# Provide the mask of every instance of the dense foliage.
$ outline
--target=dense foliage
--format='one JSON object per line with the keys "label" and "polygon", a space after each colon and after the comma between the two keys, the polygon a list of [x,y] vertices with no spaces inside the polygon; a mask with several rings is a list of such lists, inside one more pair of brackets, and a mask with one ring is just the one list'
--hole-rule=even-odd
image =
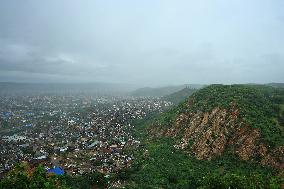
{"label": "dense foliage", "polygon": [[53,174],[48,174],[42,165],[32,169],[26,164],[17,164],[8,174],[7,176],[0,181],[0,189],[59,189],[77,189],[106,188],[108,184],[110,178],[106,178],[103,174],[96,172],[83,175],[73,176],[65,174],[61,176],[57,176]]}
{"label": "dense foliage", "polygon": [[140,138],[144,138],[144,148],[136,154],[137,159],[135,164],[128,171],[128,188],[216,188],[220,189],[224,188],[280,188],[284,181],[282,176],[275,172],[271,169],[263,167],[256,163],[242,161],[235,155],[228,151],[224,154],[210,161],[198,160],[186,153],[173,147],[175,143],[172,138],[148,138],[144,128],[153,126],[164,127],[170,126],[180,113],[191,112],[204,112],[211,111],[214,107],[227,108],[231,108],[234,104],[239,110],[243,121],[252,126],[260,129],[265,140],[271,144],[276,145],[283,145],[284,90],[266,86],[230,85],[212,85],[196,92],[185,102],[158,116],[147,121],[136,129]]}
{"label": "dense foliage", "polygon": [[105,188],[108,186],[108,182],[112,180],[113,178],[114,177],[106,178],[105,175],[98,172],[93,172],[95,173],[89,173],[82,175],[73,176],[66,174],[65,175],[60,177],[60,179],[68,185],[70,189],[90,189],[94,188],[101,189]]}
{"label": "dense foliage", "polygon": [[260,128],[264,141],[274,146],[284,145],[284,91],[283,89],[260,85],[211,85],[193,93],[186,102],[182,103],[177,107],[163,114],[163,115],[156,120],[165,126],[171,124],[175,119],[177,115],[183,112],[210,112],[213,108],[217,107],[229,109],[234,105],[240,110],[240,118],[247,124],[255,128]]}
{"label": "dense foliage", "polygon": [[187,87],[179,91],[163,97],[164,100],[169,101],[175,104],[176,105],[184,101],[191,95],[196,91],[197,91],[197,89],[189,88]]}
{"label": "dense foliage", "polygon": [[181,151],[174,148],[171,139],[167,138],[163,138],[155,141],[147,141],[145,147],[146,151],[141,151],[137,156],[138,158],[132,168],[128,170],[127,178],[128,184],[127,188],[216,188],[220,189],[224,188],[280,188],[280,184],[284,181],[279,177],[273,176],[273,171],[262,167],[258,165],[239,161],[238,158],[231,154],[227,154],[212,161],[206,161],[198,160]]}
{"label": "dense foliage", "polygon": [[61,181],[60,178],[59,178],[54,175],[48,175],[47,176],[46,171],[43,167],[44,166],[39,166],[33,170],[29,168],[27,164],[19,164],[14,167],[14,168],[4,179],[0,180],[0,188],[3,189],[38,189],[40,188],[45,189],[53,189],[58,188],[65,189],[69,188],[66,183]]}

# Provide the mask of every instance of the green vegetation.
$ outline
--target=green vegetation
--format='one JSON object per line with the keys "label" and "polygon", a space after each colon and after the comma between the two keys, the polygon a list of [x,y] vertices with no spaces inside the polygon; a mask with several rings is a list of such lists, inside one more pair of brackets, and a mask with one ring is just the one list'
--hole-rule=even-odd
{"label": "green vegetation", "polygon": [[5,128],[9,128],[9,124],[8,121],[4,120],[2,124],[2,128],[7,129]]}
{"label": "green vegetation", "polygon": [[73,176],[65,174],[66,175],[58,176],[51,174],[47,174],[43,166],[41,165],[33,169],[29,168],[28,164],[17,164],[8,174],[4,179],[0,180],[0,189],[87,189],[96,188],[100,189],[106,188],[108,183],[112,178],[105,178],[103,174],[96,172],[79,176]]}
{"label": "green vegetation", "polygon": [[187,87],[177,92],[171,94],[164,97],[163,98],[164,100],[172,102],[176,105],[184,101],[191,95],[196,91],[197,91],[197,89],[187,88]]}
{"label": "green vegetation", "polygon": [[26,164],[19,164],[15,166],[13,170],[9,172],[8,176],[1,180],[0,181],[0,188],[3,189],[40,189],[38,188],[47,189],[53,189],[57,188],[62,189],[66,189],[70,188],[63,182],[59,178],[54,175],[47,175],[45,169],[41,166],[37,167],[36,169],[32,171]]}
{"label": "green vegetation", "polygon": [[67,174],[64,175],[60,177],[61,181],[62,181],[67,184],[70,189],[90,189],[94,188],[101,189],[106,188],[108,185],[108,181],[110,181],[115,178],[114,177],[106,178],[104,174],[97,172],[93,172],[95,173],[90,173],[83,175],[71,176]]}
{"label": "green vegetation", "polygon": [[260,165],[243,162],[238,160],[238,158],[231,154],[227,154],[211,161],[206,161],[198,160],[181,151],[174,148],[172,140],[168,138],[162,138],[162,139],[147,141],[145,142],[146,146],[144,147],[149,151],[142,150],[136,155],[138,158],[132,168],[128,170],[128,184],[127,188],[216,188],[220,189],[224,188],[280,188],[280,185],[284,180],[279,177],[273,176],[274,172],[272,170],[261,167]]}
{"label": "green vegetation", "polygon": [[228,109],[235,105],[240,111],[240,114],[243,120],[248,124],[261,130],[264,140],[273,145],[283,145],[283,134],[284,90],[271,87],[263,86],[233,85],[229,86],[223,85],[212,85],[196,92],[185,102],[162,114],[151,119],[145,120],[136,129],[137,136],[143,139],[144,148],[140,152],[136,152],[136,161],[132,168],[128,170],[127,188],[216,188],[220,189],[224,188],[281,188],[281,184],[284,184],[283,174],[276,173],[273,169],[263,167],[259,164],[248,161],[242,161],[235,155],[229,151],[218,157],[210,161],[198,160],[186,153],[173,147],[175,143],[173,138],[168,138],[164,137],[158,138],[149,138],[145,130],[152,126],[163,127],[169,127],[180,113],[213,111],[211,110],[216,107],[224,108]]}
{"label": "green vegetation", "polygon": [[157,120],[162,126],[170,125],[180,113],[187,112],[210,112],[213,108],[217,107],[229,109],[234,105],[239,109],[242,120],[247,124],[255,128],[260,128],[264,141],[272,146],[284,145],[284,115],[283,111],[284,99],[284,91],[283,89],[260,85],[210,85],[210,86],[203,88],[192,94],[186,102],[182,103],[177,107],[161,115]]}

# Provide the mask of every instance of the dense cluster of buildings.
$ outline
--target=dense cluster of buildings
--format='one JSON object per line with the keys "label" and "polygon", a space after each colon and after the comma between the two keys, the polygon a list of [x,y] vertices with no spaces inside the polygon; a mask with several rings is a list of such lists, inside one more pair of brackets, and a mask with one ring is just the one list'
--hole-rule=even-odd
{"label": "dense cluster of buildings", "polygon": [[24,161],[28,162],[32,165],[43,164],[48,168],[59,166],[68,174],[82,174],[89,172],[98,171],[104,173],[110,173],[115,172],[130,165],[133,160],[132,154],[127,153],[125,149],[139,147],[140,141],[132,136],[132,130],[134,126],[133,121],[137,119],[141,119],[150,114],[156,112],[161,112],[173,104],[158,98],[124,97],[94,97],[81,95],[69,96],[44,95],[40,96],[0,96],[0,175],[11,169],[16,163]]}

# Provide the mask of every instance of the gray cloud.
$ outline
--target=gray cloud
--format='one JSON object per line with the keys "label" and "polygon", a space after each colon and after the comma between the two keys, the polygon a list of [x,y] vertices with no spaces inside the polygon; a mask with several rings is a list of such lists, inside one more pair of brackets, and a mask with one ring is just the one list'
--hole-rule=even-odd
{"label": "gray cloud", "polygon": [[271,1],[257,0],[248,1],[242,0],[192,1],[182,0],[178,1],[158,0],[133,1],[129,0],[117,1],[85,0],[81,1],[57,0],[52,0],[41,2],[34,0],[21,1],[11,0],[0,2],[0,81],[38,81],[87,82],[97,81],[135,83],[146,85],[158,85],[188,83],[211,83],[284,82],[284,37],[283,10],[284,2],[280,0]]}
{"label": "gray cloud", "polygon": [[89,62],[85,60],[79,56],[74,56],[74,55],[62,52],[46,52],[42,49],[27,45],[23,44],[15,44],[9,43],[5,45],[7,46],[2,45],[2,50],[0,50],[0,66],[2,71],[13,71],[33,73],[40,74],[63,75],[79,75],[90,74],[100,72],[109,67],[107,65],[93,62]]}

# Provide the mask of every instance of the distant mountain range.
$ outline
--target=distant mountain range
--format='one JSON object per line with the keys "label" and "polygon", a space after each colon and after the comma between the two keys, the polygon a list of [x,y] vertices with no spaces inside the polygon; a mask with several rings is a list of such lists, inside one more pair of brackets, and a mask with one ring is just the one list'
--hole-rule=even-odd
{"label": "distant mountain range", "polygon": [[183,89],[173,93],[169,95],[164,96],[163,99],[167,101],[169,101],[175,104],[176,105],[182,102],[183,101],[184,101],[191,95],[199,89],[190,88],[186,87],[187,88],[183,88]]}
{"label": "distant mountain range", "polygon": [[[157,87],[150,87],[138,88],[137,85],[127,84],[103,83],[98,82],[94,83],[24,83],[4,82],[0,82],[0,94],[17,94],[19,95],[24,94],[28,95],[33,94],[42,94],[51,93],[55,94],[84,93],[96,95],[127,95],[139,97],[141,96],[156,97],[163,97],[168,100],[173,101],[175,103],[179,102],[184,99],[195,91],[195,89],[199,89],[205,86],[200,84],[187,84],[171,86]],[[264,85],[280,88],[284,88],[284,83],[269,83]],[[247,84],[250,85],[260,85],[258,84]]]}
{"label": "distant mountain range", "polygon": [[183,84],[185,85],[170,86],[154,88],[148,87],[140,88],[130,93],[133,96],[142,96],[157,97],[166,96],[179,91],[185,88],[195,89],[199,89],[203,87],[203,85],[197,84]]}
{"label": "distant mountain range", "polygon": [[284,83],[271,83],[267,84],[267,85],[280,88],[284,88]]}
{"label": "distant mountain range", "polygon": [[137,88],[132,85],[123,84],[103,83],[16,83],[4,82],[0,82],[0,94],[19,94],[17,95],[26,94],[28,95],[33,94],[41,94],[52,93],[56,94],[83,93],[98,95],[124,95]]}

